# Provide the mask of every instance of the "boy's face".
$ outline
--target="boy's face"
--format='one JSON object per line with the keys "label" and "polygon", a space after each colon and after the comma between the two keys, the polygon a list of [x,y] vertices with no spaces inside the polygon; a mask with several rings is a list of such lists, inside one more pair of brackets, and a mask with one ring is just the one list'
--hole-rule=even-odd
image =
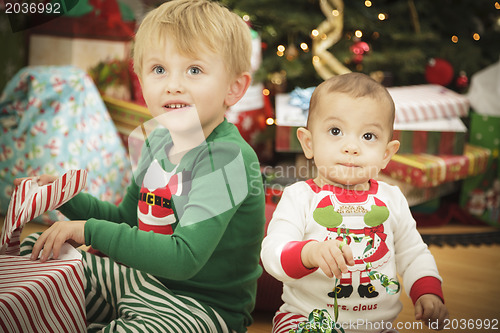
{"label": "boy's face", "polygon": [[315,180],[318,185],[322,186],[326,184],[354,186],[359,185],[356,189],[367,189],[369,179],[376,178],[378,172],[386,166],[392,156],[399,147],[399,141],[390,141],[392,122],[389,102],[373,99],[368,97],[354,98],[342,93],[325,93],[320,99],[315,110],[308,128],[299,130],[298,136],[307,158],[313,158],[318,170],[318,176]]}
{"label": "boy's face", "polygon": [[164,47],[157,47],[150,50],[145,54],[140,79],[146,104],[153,117],[158,117],[160,123],[172,132],[187,134],[201,129],[205,138],[224,120],[224,115],[227,107],[235,103],[234,98],[236,79],[230,77],[222,59],[219,55],[207,51],[202,46],[195,58],[186,55],[180,52],[172,41],[167,40]]}

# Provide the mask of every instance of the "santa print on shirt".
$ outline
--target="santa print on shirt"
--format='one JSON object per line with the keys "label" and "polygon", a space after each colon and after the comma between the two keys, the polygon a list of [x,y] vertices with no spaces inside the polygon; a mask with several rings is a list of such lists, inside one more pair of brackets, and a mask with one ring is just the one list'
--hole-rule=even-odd
{"label": "santa print on shirt", "polygon": [[[353,273],[359,272],[359,284],[357,291],[360,297],[373,298],[379,295],[372,284],[368,274],[371,270],[381,266],[389,260],[391,254],[385,242],[387,236],[384,232],[384,222],[389,218],[389,211],[385,203],[377,198],[378,183],[372,180],[369,191],[358,191],[348,190],[332,186],[328,186],[321,189],[326,194],[319,202],[313,213],[314,220],[322,226],[326,227],[329,233],[326,239],[332,239],[345,240],[352,250],[355,262],[355,266],[348,266],[350,272],[343,275],[339,283],[333,291],[328,292],[328,296],[340,298],[349,298],[354,291],[353,284]],[[371,268],[367,268],[367,263],[371,263]],[[314,183],[310,182],[311,187],[315,187]]]}
{"label": "santa print on shirt", "polygon": [[173,207],[172,195],[179,196],[188,193],[189,187],[190,173],[185,171],[177,172],[177,167],[170,172],[166,172],[160,165],[157,160],[153,160],[144,177],[139,196],[138,209],[139,229],[164,234],[173,234],[173,229],[172,225],[177,222]]}

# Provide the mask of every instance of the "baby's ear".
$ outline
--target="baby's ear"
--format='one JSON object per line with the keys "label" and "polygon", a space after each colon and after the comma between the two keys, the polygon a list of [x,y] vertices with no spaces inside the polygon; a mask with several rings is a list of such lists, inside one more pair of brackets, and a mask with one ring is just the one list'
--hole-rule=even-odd
{"label": "baby's ear", "polygon": [[314,157],[313,150],[312,134],[311,133],[307,128],[301,127],[297,129],[297,137],[300,143],[305,156],[307,159],[311,159]]}
{"label": "baby's ear", "polygon": [[400,142],[397,140],[391,140],[387,145],[383,160],[383,165],[382,169],[386,167],[389,162],[394,154],[396,154],[399,149],[400,145]]}
{"label": "baby's ear", "polygon": [[244,72],[244,73],[235,78],[231,84],[229,88],[228,92],[224,101],[226,106],[229,107],[237,103],[244,95],[250,85],[251,81],[251,76],[249,72]]}

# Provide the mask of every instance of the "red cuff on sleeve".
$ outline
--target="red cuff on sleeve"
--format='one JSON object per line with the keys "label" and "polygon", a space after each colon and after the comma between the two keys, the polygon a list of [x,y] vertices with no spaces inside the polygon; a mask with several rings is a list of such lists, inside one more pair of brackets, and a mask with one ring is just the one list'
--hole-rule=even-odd
{"label": "red cuff on sleeve", "polygon": [[281,254],[281,264],[285,272],[289,277],[297,279],[301,278],[312,273],[317,270],[317,268],[311,269],[305,267],[302,262],[301,257],[301,252],[304,245],[313,240],[306,241],[294,241],[290,242],[285,245]]}
{"label": "red cuff on sleeve", "polygon": [[441,298],[444,304],[444,298],[441,286],[441,281],[434,277],[429,276],[418,279],[411,287],[409,295],[412,300],[413,304],[415,304],[419,297],[425,294],[432,294],[436,295]]}

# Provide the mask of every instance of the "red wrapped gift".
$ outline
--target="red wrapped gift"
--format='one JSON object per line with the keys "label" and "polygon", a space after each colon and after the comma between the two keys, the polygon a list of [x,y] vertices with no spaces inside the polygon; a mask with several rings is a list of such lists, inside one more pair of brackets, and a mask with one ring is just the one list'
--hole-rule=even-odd
{"label": "red wrapped gift", "polygon": [[410,183],[417,187],[432,187],[447,182],[459,180],[476,174],[483,171],[490,154],[488,149],[466,145],[465,151],[464,155],[440,155],[418,154],[398,154],[394,155],[388,165],[382,172],[394,179]]}
{"label": "red wrapped gift", "polygon": [[86,326],[83,281],[83,266],[80,253],[66,243],[62,247],[61,257],[68,260],[53,260],[43,263],[19,256],[20,246],[19,238],[22,229],[26,223],[47,211],[52,210],[62,205],[82,190],[86,182],[87,174],[86,170],[71,170],[51,183],[42,186],[38,185],[37,179],[25,179],[14,190],[11,197],[0,239],[0,298],[0,329],[4,332],[86,332]]}
{"label": "red wrapped gift", "polygon": [[76,332],[86,332],[86,326],[83,281],[83,266],[81,260],[77,259],[71,260],[52,260],[42,263],[24,257],[0,255],[0,328],[2,332]]}

